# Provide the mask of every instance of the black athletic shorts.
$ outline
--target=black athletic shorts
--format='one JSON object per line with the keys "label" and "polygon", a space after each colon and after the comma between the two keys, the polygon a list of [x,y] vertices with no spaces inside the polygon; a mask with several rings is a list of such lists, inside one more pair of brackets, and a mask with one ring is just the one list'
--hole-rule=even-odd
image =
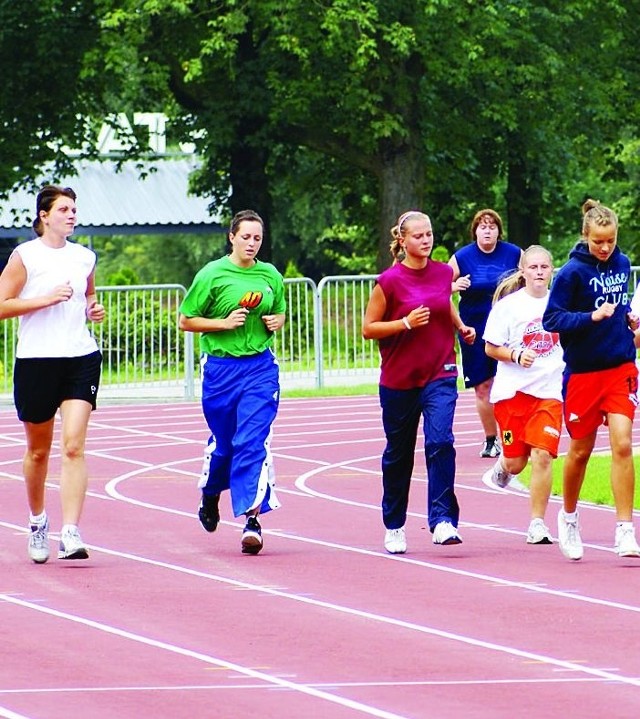
{"label": "black athletic shorts", "polygon": [[17,358],[14,367],[14,399],[18,417],[22,422],[41,423],[48,421],[53,417],[63,401],[69,399],[79,399],[87,401],[95,410],[101,370],[102,356],[100,350],[88,355],[79,357],[47,358]]}

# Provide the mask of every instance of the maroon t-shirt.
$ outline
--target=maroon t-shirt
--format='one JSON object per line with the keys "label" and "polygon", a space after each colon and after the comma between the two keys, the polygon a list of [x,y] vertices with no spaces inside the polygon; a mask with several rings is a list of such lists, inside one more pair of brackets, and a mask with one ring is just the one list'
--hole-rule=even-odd
{"label": "maroon t-shirt", "polygon": [[380,384],[391,389],[408,389],[422,387],[435,379],[458,376],[454,346],[455,333],[451,317],[451,288],[453,269],[447,264],[430,260],[424,269],[416,270],[399,263],[384,271],[377,280],[386,300],[386,309],[383,321],[399,320],[420,305],[430,308],[430,319],[427,325],[400,332],[378,342],[381,356],[381,371]]}

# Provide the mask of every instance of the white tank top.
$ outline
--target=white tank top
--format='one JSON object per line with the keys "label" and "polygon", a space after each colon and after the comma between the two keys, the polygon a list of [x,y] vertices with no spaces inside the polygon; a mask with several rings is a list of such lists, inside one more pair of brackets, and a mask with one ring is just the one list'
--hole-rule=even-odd
{"label": "white tank top", "polygon": [[73,290],[71,298],[67,301],[20,316],[16,354],[17,358],[74,357],[84,356],[97,350],[98,346],[87,325],[86,314],[87,305],[86,300],[87,281],[95,266],[96,257],[93,251],[79,244],[67,242],[60,248],[50,248],[38,238],[18,245],[16,249],[26,269],[27,279],[19,298],[39,297],[51,293],[55,286],[69,282]]}

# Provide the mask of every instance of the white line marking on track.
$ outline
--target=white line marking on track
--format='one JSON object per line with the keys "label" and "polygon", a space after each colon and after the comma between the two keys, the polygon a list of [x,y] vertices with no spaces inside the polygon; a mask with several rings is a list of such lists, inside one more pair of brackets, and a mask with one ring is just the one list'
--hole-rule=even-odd
{"label": "white line marking on track", "polygon": [[255,679],[261,680],[273,686],[305,694],[335,704],[350,708],[362,713],[382,719],[406,719],[400,715],[380,709],[352,700],[334,695],[320,689],[316,689],[311,686],[292,682],[280,677],[239,665],[210,655],[195,651],[159,640],[79,616],[17,599],[8,595],[0,595],[0,600],[25,608],[78,624],[148,646],[237,672],[238,674]]}

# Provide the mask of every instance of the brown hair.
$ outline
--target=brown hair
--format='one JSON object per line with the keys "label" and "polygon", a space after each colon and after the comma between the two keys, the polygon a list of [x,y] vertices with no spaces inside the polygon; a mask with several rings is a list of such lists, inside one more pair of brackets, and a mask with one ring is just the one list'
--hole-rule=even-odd
{"label": "brown hair", "polygon": [[495,210],[488,208],[477,211],[473,218],[470,227],[470,234],[471,238],[475,243],[476,239],[476,230],[484,216],[489,216],[494,221],[498,228],[498,241],[503,237],[503,223],[501,217]]}
{"label": "brown hair", "polygon": [[531,245],[523,251],[520,259],[518,268],[514,271],[503,278],[499,283],[494,293],[492,303],[494,304],[499,300],[508,295],[524,287],[526,284],[523,271],[528,256],[536,252],[542,252],[548,256],[551,265],[553,268],[553,258],[550,252],[545,248],[539,245]]}
{"label": "brown hair", "polygon": [[229,231],[230,234],[235,235],[240,225],[244,221],[255,221],[260,223],[264,232],[264,222],[258,213],[253,210],[247,209],[248,210],[243,210],[235,214],[231,221]]}
{"label": "brown hair", "polygon": [[390,245],[390,251],[395,263],[401,260],[404,253],[404,251],[400,244],[400,241],[404,236],[402,229],[406,220],[414,216],[425,218],[430,221],[430,218],[423,212],[416,210],[411,210],[401,214],[398,219],[396,225],[393,226],[390,231],[392,238]]}
{"label": "brown hair", "polygon": [[617,230],[618,224],[618,218],[615,212],[611,209],[601,204],[597,201],[592,199],[587,199],[582,206],[583,217],[582,234],[583,239],[587,239],[586,238],[592,225],[603,226],[608,226],[613,225]]}
{"label": "brown hair", "polygon": [[62,187],[54,185],[45,185],[38,193],[36,201],[36,218],[32,224],[34,230],[38,236],[43,236],[44,228],[40,215],[43,211],[48,213],[57,199],[61,196],[67,197],[75,202],[76,200],[76,194],[71,187]]}

